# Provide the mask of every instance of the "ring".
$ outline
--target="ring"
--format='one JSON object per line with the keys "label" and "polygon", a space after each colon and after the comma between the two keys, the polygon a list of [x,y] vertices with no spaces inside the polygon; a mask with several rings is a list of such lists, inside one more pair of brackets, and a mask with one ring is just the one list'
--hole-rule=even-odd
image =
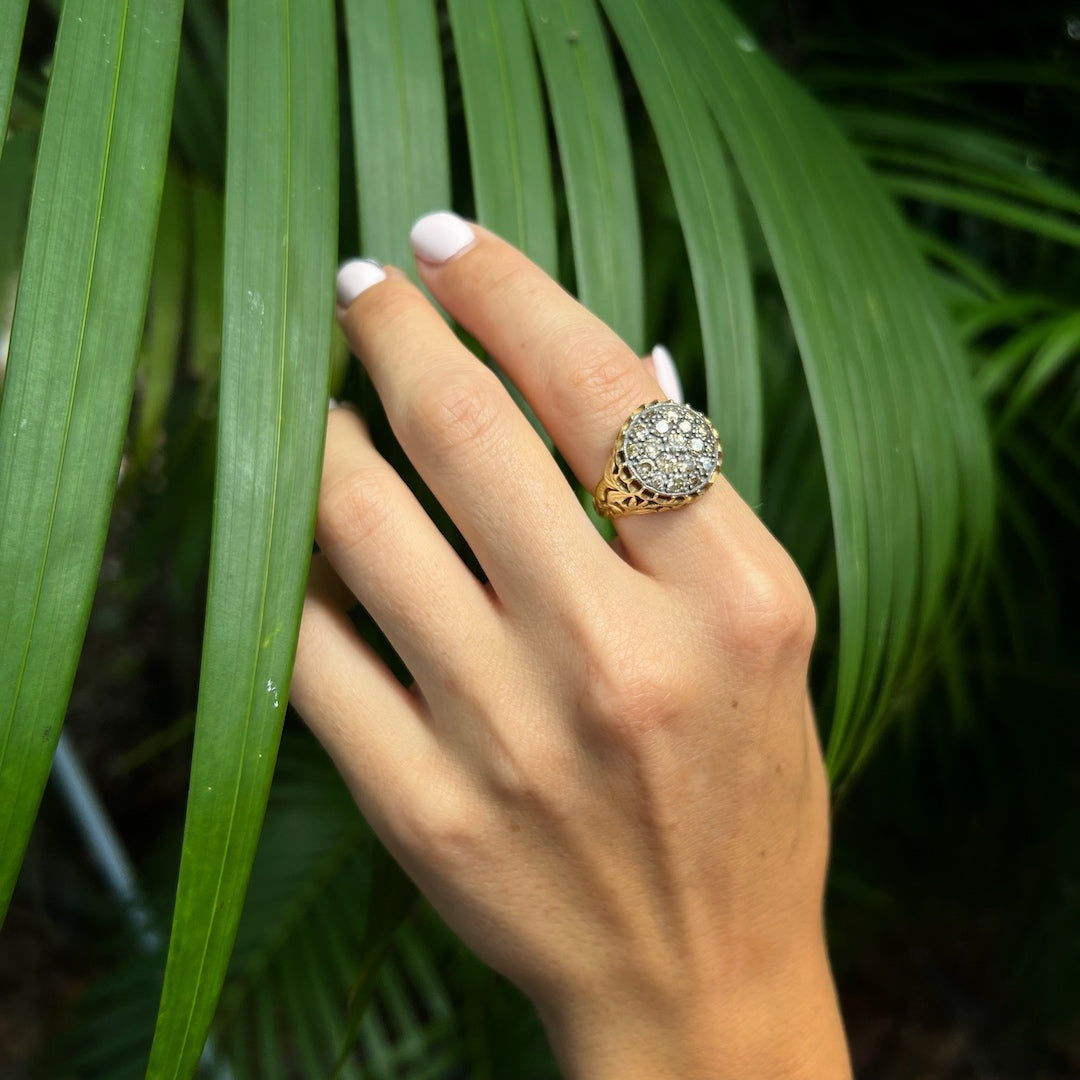
{"label": "ring", "polygon": [[680,507],[700,497],[714,482],[719,472],[723,456],[717,432],[707,417],[689,406],[668,400],[651,402],[638,407],[625,422],[616,437],[607,468],[593,495],[595,512],[609,519],[628,514],[663,512]]}

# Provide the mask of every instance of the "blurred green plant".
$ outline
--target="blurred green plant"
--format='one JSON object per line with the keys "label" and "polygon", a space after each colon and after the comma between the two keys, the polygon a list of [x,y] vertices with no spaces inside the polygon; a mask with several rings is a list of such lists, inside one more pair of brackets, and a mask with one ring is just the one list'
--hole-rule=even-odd
{"label": "blurred green plant", "polygon": [[[727,475],[794,553],[815,592],[822,627],[814,677],[831,776],[841,792],[935,671],[965,695],[957,637],[988,586],[1013,594],[994,557],[995,484],[1006,520],[1037,551],[1041,539],[1010,483],[1010,462],[1072,523],[1080,520],[1076,492],[1045,459],[1080,463],[1075,361],[1080,323],[1049,269],[1016,282],[1000,278],[1002,247],[1054,264],[1080,237],[1080,194],[1031,162],[1040,150],[947,107],[955,73],[923,71],[918,86],[938,91],[934,114],[895,96],[896,79],[864,73],[861,85],[889,91],[880,105],[820,104],[772,61],[746,26],[710,0],[343,0],[339,20],[332,0],[233,0],[226,21],[211,0],[179,2],[65,0],[48,64],[13,66],[25,2],[0,0],[0,116],[13,115],[0,160],[0,293],[18,278],[0,418],[0,910],[6,908],[49,768],[82,645],[111,512],[155,490],[154,515],[132,548],[133,573],[169,552],[177,603],[190,597],[210,560],[203,659],[187,816],[160,1007],[162,956],[138,957],[96,987],[66,1068],[76,1075],[137,1076],[192,1076],[213,1027],[215,1069],[262,1075],[402,1077],[555,1075],[529,1010],[455,946],[385,861],[322,757],[298,734],[275,769],[311,536],[327,390],[343,386],[370,413],[379,446],[409,476],[363,379],[343,373],[340,339],[331,335],[333,269],[339,245],[410,268],[407,228],[422,212],[453,204],[518,244],[639,349],[663,335],[725,440]],[[209,557],[198,512],[214,472],[214,514]],[[850,85],[819,67],[818,91]]]}

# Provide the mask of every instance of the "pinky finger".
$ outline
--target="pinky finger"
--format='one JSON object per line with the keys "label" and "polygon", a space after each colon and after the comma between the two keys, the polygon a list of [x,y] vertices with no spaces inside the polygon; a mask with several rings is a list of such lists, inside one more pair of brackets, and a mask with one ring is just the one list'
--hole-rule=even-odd
{"label": "pinky finger", "polygon": [[643,363],[649,373],[653,375],[665,396],[673,401],[684,403],[685,399],[680,377],[671,354],[666,347],[661,344],[657,344],[649,355],[642,358]]}

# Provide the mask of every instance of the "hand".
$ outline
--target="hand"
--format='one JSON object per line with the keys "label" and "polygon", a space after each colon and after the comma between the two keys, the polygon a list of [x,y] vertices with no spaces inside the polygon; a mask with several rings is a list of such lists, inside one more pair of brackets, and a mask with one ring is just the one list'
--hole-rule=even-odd
{"label": "hand", "polygon": [[[795,565],[723,478],[698,500],[673,512],[619,518],[613,547],[598,535],[559,469],[495,375],[464,348],[422,293],[397,270],[350,263],[339,277],[339,315],[353,349],[370,375],[404,451],[468,541],[489,581],[476,580],[371,443],[359,417],[347,410],[330,411],[316,534],[327,563],[316,569],[306,602],[292,687],[292,701],[332,755],[372,826],[451,927],[477,954],[532,997],[567,1076],[594,1079],[849,1077],[846,1052],[824,945],[821,910],[828,841],[827,786],[805,681],[815,622],[812,602]],[[602,475],[616,433],[636,406],[664,395],[634,352],[520,253],[482,228],[441,213],[421,220],[412,235],[420,276],[437,301],[486,348],[527,399],[582,484],[591,489]],[[351,629],[345,588],[371,613],[416,680],[407,691]]]}

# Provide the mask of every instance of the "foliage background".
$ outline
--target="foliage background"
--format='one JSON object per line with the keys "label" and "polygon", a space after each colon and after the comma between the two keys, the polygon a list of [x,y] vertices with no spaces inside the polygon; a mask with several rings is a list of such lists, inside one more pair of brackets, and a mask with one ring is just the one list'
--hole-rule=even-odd
{"label": "foliage background", "polygon": [[[964,340],[992,431],[997,492],[994,546],[970,612],[943,623],[932,658],[886,702],[890,729],[859,776],[840,791],[830,887],[830,934],[860,1077],[1062,1077],[1080,1074],[1080,740],[1075,723],[1077,465],[1078,222],[1077,159],[1080,16],[1057,4],[968,14],[955,6],[924,3],[893,9],[834,3],[743,5],[757,40],[827,106],[904,210]],[[67,724],[132,852],[161,927],[169,924],[198,680],[214,450],[213,356],[220,343],[212,275],[197,273],[196,251],[213,262],[224,165],[224,67],[214,5],[190,4],[185,34],[206,92],[195,96],[181,69],[159,248],[194,274],[155,273],[127,461]],[[299,725],[288,722],[269,814],[215,1032],[220,1054],[236,1057],[239,1075],[265,1075],[277,1053],[288,1063],[280,1075],[326,1075],[325,1047],[340,1037],[342,1001],[360,966],[366,899],[377,860],[363,825]],[[0,943],[0,1060],[13,1075],[140,1075],[153,1028],[162,958],[139,954],[119,912],[110,904],[60,805],[47,795]],[[422,908],[409,918],[382,963],[375,1003],[360,1032],[367,1066],[373,1076],[552,1076],[537,1028],[522,1000],[477,966]],[[825,625],[815,674],[819,697],[832,695],[836,646],[828,512],[790,325],[761,237],[749,232],[766,395],[766,492],[786,491],[763,510],[813,582]],[[644,320],[649,340],[664,340],[680,359],[701,356],[700,313],[686,276],[683,236],[634,79],[623,64],[618,73],[630,120],[647,265]],[[55,30],[48,4],[31,7],[11,125],[17,139],[34,137]],[[448,92],[454,192],[470,191],[461,106],[449,68]],[[350,254],[357,231],[348,126],[342,119],[341,250]],[[25,145],[10,139],[0,169],[6,211],[20,199],[10,162]],[[391,450],[366,386],[350,371],[343,392],[374,410],[377,437]],[[160,378],[146,359],[168,354],[170,335],[185,346]],[[683,361],[691,401],[705,398],[705,373]],[[569,210],[556,191],[560,252],[568,252]],[[0,257],[18,249],[18,236],[1,235]],[[155,325],[153,313],[173,310],[180,321]],[[562,279],[573,282],[575,269],[563,255]]]}

